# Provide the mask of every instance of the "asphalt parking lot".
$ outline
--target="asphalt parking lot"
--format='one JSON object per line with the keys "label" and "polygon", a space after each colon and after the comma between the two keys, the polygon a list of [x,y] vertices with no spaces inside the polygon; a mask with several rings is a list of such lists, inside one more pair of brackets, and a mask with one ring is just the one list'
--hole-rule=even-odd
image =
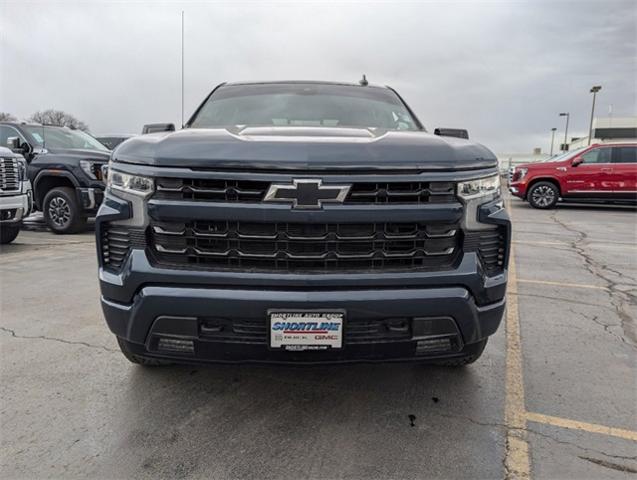
{"label": "asphalt parking lot", "polygon": [[0,252],[0,477],[5,478],[414,478],[634,478],[637,473],[637,213],[631,208],[592,206],[564,206],[552,211],[537,211],[514,199],[509,205],[514,222],[514,260],[510,274],[509,307],[506,319],[478,362],[464,369],[395,364],[297,368],[240,366],[140,368],[125,361],[103,321],[99,305],[94,244],[91,233],[61,237],[42,231],[26,231]]}

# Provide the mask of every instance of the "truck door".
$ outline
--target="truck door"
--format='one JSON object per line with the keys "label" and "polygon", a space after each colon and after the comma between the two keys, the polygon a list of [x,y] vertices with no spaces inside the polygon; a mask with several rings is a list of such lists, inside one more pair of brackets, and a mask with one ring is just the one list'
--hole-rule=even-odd
{"label": "truck door", "polygon": [[581,163],[569,168],[566,177],[566,193],[569,196],[584,197],[605,197],[612,194],[614,180],[613,175],[613,165],[611,162],[612,148],[609,146],[601,146],[590,149],[575,159],[581,159]]}
{"label": "truck door", "polygon": [[631,146],[616,146],[612,148],[613,152],[612,159],[614,174],[617,178],[616,184],[613,191],[613,196],[625,199],[633,199],[637,198],[637,145]]}

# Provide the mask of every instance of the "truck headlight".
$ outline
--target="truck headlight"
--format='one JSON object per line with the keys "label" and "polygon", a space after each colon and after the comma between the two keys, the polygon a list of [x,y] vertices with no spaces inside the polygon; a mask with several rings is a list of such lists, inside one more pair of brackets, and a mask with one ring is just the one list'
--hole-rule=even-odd
{"label": "truck headlight", "polygon": [[525,168],[515,168],[512,177],[513,181],[519,181],[523,179],[526,175],[529,169]]}
{"label": "truck headlight", "polygon": [[97,180],[103,180],[101,169],[101,166],[104,164],[101,162],[97,162],[89,160],[79,160],[80,167],[87,176],[92,179]]}
{"label": "truck headlight", "polygon": [[500,176],[497,174],[492,176],[458,183],[458,196],[465,200],[470,200],[485,197],[492,197],[494,198],[500,196],[501,190],[501,183]]}
{"label": "truck headlight", "polygon": [[113,169],[109,167],[107,181],[107,190],[117,190],[129,193],[143,197],[150,195],[154,190],[154,183],[153,179],[146,177],[124,173]]}

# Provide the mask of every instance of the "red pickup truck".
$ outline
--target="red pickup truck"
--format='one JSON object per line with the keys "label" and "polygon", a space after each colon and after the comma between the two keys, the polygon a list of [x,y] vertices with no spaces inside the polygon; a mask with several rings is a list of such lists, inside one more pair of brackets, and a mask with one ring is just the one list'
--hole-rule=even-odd
{"label": "red pickup truck", "polygon": [[511,175],[509,189],[512,194],[529,202],[532,207],[543,209],[553,208],[560,199],[570,202],[606,202],[637,203],[637,142],[630,143],[596,144],[573,151],[547,161],[520,165],[515,167]]}

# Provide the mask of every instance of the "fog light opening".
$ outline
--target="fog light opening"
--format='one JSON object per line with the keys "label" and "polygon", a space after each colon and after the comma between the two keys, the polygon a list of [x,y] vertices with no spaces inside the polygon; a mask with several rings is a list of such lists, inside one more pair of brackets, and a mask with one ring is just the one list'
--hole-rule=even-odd
{"label": "fog light opening", "polygon": [[441,353],[450,352],[455,350],[455,346],[452,337],[439,337],[435,338],[431,338],[418,340],[416,346],[416,355],[435,353]]}
{"label": "fog light opening", "polygon": [[194,354],[194,341],[192,340],[173,338],[164,338],[159,339],[157,346],[157,350],[167,352],[181,353],[188,354]]}

